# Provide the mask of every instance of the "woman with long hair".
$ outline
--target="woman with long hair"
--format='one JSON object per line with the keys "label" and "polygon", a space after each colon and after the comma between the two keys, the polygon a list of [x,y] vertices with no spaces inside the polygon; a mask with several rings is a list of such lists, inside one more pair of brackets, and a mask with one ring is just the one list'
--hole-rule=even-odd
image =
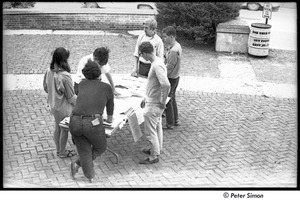
{"label": "woman with long hair", "polygon": [[70,54],[68,50],[62,47],[58,47],[54,52],[52,56],[52,60],[49,68],[44,76],[43,86],[45,91],[48,95],[47,100],[48,106],[49,104],[51,114],[54,116],[55,122],[55,128],[53,137],[56,147],[57,155],[61,158],[71,157],[77,154],[74,150],[66,150],[66,148],[68,137],[68,131],[60,128],[59,124],[65,117],[69,117],[76,103],[77,96],[75,95],[73,83],[70,73],[71,69],[68,63],[68,59]]}

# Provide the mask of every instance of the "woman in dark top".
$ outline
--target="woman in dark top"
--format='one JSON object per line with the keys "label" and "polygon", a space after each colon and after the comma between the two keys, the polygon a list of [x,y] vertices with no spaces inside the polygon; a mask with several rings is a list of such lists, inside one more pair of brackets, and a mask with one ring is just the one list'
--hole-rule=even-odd
{"label": "woman in dark top", "polygon": [[103,125],[102,115],[105,107],[106,107],[107,117],[107,122],[112,122],[114,106],[114,97],[112,89],[110,85],[99,80],[101,73],[99,63],[89,60],[82,71],[86,79],[82,80],[79,84],[78,89],[78,94],[76,104],[71,115],[69,127],[76,146],[79,157],[75,163],[71,162],[71,177],[75,180],[75,175],[81,166],[84,174],[89,180],[91,182],[95,175],[93,167],[93,160],[105,152],[107,145],[105,131]]}

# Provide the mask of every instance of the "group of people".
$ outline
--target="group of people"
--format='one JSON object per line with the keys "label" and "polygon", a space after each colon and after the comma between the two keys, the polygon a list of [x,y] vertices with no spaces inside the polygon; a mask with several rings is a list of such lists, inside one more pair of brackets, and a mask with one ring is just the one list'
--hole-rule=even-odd
{"label": "group of people", "polygon": [[[43,88],[48,95],[47,102],[55,120],[54,140],[58,157],[63,158],[75,156],[76,152],[72,150],[66,150],[66,146],[68,138],[68,131],[59,127],[59,123],[66,117],[70,117],[69,129],[78,153],[78,157],[76,161],[71,163],[71,176],[74,180],[76,174],[81,166],[85,175],[91,183],[95,175],[93,161],[100,156],[106,151],[107,145],[105,131],[103,124],[104,120],[102,116],[105,109],[107,116],[105,121],[110,123],[113,121],[114,105],[114,96],[119,95],[115,87],[110,71],[111,68],[108,63],[109,55],[109,49],[105,47],[97,48],[93,53],[82,58],[79,62],[74,82],[73,82],[70,74],[71,70],[68,61],[70,53],[67,49],[60,47],[55,50],[53,54],[51,64],[44,77]],[[141,107],[144,108],[144,121],[145,133],[150,143],[149,148],[145,148],[141,151],[149,156],[149,157],[139,162],[141,164],[151,164],[159,162],[159,157],[162,149],[163,139],[163,128],[171,130],[176,126],[179,126],[178,117],[178,112],[175,94],[179,81],[180,75],[182,49],[180,45],[176,40],[176,29],[170,25],[163,30],[163,40],[156,34],[157,24],[155,18],[148,18],[143,24],[145,32],[138,37],[134,53],[135,61],[134,69],[131,75],[138,77],[143,77],[147,79],[146,90],[145,97],[141,103]],[[109,84],[101,81],[102,73],[107,77]],[[162,127],[162,118],[165,113],[166,119],[166,126]],[[167,102],[169,96],[171,101]],[[164,45],[167,49],[165,53]]]}

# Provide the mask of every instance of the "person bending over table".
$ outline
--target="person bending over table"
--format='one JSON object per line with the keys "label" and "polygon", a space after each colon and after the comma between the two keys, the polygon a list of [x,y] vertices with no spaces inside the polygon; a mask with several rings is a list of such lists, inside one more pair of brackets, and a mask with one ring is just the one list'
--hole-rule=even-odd
{"label": "person bending over table", "polygon": [[[105,74],[113,90],[114,95],[119,95],[121,94],[116,91],[115,86],[112,77],[110,73],[111,68],[109,64],[108,65],[109,54],[110,50],[106,47],[101,47],[94,50],[93,54],[88,55],[83,57],[79,62],[78,66],[77,67],[77,71],[75,77],[74,85],[75,93],[78,94],[78,84],[84,79],[84,75],[82,74],[82,70],[86,64],[88,60],[91,60],[97,62],[100,66],[102,75],[103,74]],[[99,78],[101,79],[101,75]]]}
{"label": "person bending over table", "polygon": [[82,72],[86,79],[84,79],[79,83],[77,101],[70,118],[69,128],[76,145],[79,157],[76,161],[71,163],[71,177],[75,180],[75,175],[80,167],[82,167],[83,173],[91,183],[95,175],[93,160],[94,161],[99,156],[105,152],[107,147],[106,136],[102,116],[105,107],[106,107],[107,117],[107,122],[112,124],[114,107],[114,98],[113,91],[110,85],[101,81],[99,78],[101,74],[101,71],[98,63],[90,60],[89,59]]}
{"label": "person bending over table", "polygon": [[159,162],[159,156],[162,149],[163,139],[162,120],[162,116],[163,112],[166,108],[167,97],[170,90],[170,84],[168,80],[166,66],[161,58],[157,57],[154,53],[154,49],[153,45],[149,42],[143,42],[139,48],[140,55],[146,60],[151,62],[151,66],[147,80],[146,89],[146,97],[142,102],[140,107],[145,108],[143,113],[144,117],[144,124],[145,132],[150,142],[150,149],[143,149],[143,152],[149,155],[149,157],[142,161],[138,163],[143,164],[151,164]]}

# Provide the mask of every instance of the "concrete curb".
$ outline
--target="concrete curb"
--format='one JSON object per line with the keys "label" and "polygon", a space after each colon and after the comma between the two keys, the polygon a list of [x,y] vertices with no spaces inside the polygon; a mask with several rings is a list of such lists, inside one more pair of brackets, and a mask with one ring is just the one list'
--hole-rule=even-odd
{"label": "concrete curb", "polygon": [[[219,62],[218,67],[220,70],[220,78],[208,78],[188,76],[181,76],[178,88],[180,90],[184,90],[214,93],[240,94],[253,95],[262,95],[270,97],[289,98],[297,98],[297,86],[292,84],[277,84],[265,82],[257,82],[255,76],[253,69],[250,63],[246,63],[239,61],[232,60],[231,57],[218,57]],[[26,74],[22,75],[4,74],[3,79],[4,90],[25,90],[42,89],[43,74]],[[3,35],[15,35],[28,34],[32,35],[39,34],[76,35],[118,35],[120,34],[95,30],[86,31],[84,30],[78,30],[74,31],[68,30],[4,30]],[[113,74],[115,84],[123,77],[129,75],[123,74]],[[137,36],[142,30],[137,30],[132,32],[128,32],[129,35]]]}
{"label": "concrete curb", "polygon": [[36,30],[32,29],[34,30],[4,30],[3,33],[5,35],[23,35],[21,34],[28,35],[45,35],[49,34],[66,35],[113,35],[115,36],[120,34],[104,31],[94,30],[85,31],[87,30]]}
{"label": "concrete curb", "polygon": [[[183,90],[212,93],[238,94],[253,95],[258,95],[270,97],[285,98],[297,98],[297,86],[290,84],[278,84],[270,83],[266,82],[246,81],[242,79],[222,79],[210,78],[187,76],[181,76],[180,79],[178,90]],[[42,82],[43,84],[43,74],[29,74],[23,75],[3,74],[3,91],[18,90],[34,90],[43,89]],[[111,74],[114,80],[115,86],[120,82],[122,78],[130,76],[129,74]],[[104,76],[103,81],[109,83]],[[76,76],[72,73],[72,77]]]}

